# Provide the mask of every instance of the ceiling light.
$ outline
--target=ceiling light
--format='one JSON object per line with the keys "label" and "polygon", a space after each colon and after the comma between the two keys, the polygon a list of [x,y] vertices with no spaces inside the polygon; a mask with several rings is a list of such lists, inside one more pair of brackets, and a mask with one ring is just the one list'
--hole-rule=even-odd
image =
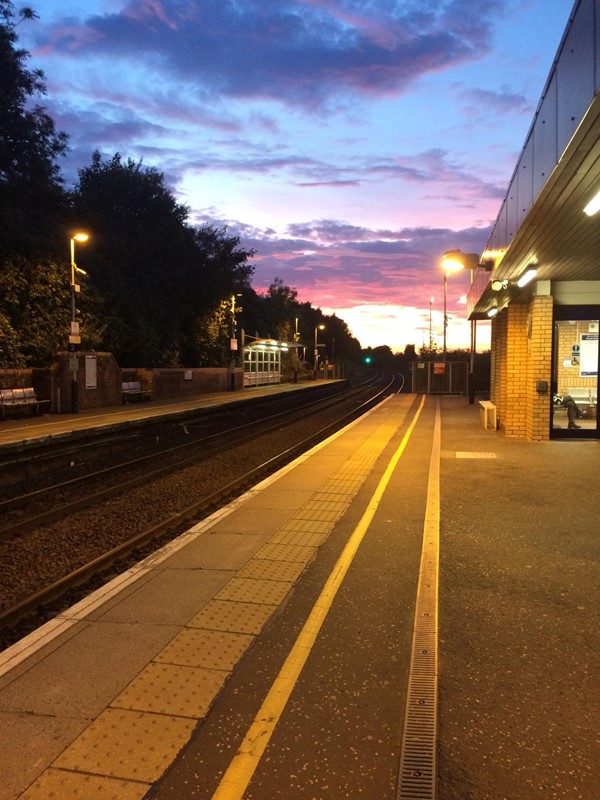
{"label": "ceiling light", "polygon": [[491,289],[494,291],[501,291],[502,289],[506,289],[509,281],[505,280],[496,279],[491,281]]}
{"label": "ceiling light", "polygon": [[595,214],[600,210],[600,192],[598,192],[583,209],[584,213],[589,216],[593,216]]}
{"label": "ceiling light", "polygon": [[498,312],[498,308],[497,307],[493,307],[487,312],[487,316],[490,318],[492,318],[496,316]]}
{"label": "ceiling light", "polygon": [[521,276],[517,282],[517,286],[521,287],[521,288],[528,284],[532,280],[536,277],[537,273],[537,268],[528,268]]}

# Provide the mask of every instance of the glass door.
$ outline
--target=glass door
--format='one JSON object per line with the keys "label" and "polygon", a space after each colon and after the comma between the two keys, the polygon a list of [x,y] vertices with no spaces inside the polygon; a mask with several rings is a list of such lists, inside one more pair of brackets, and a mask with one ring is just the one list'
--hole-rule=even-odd
{"label": "glass door", "polygon": [[[599,352],[598,346],[600,319],[556,319],[554,325],[554,346],[553,350],[551,432],[554,439],[565,436],[580,438],[597,438],[599,429],[597,415]],[[562,313],[569,312],[577,316],[574,309],[562,308]]]}

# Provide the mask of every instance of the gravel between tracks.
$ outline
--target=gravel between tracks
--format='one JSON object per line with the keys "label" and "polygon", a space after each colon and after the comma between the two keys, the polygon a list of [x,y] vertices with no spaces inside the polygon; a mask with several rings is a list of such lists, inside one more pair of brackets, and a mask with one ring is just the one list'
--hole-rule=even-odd
{"label": "gravel between tracks", "polygon": [[[215,492],[252,468],[265,462],[285,448],[305,439],[339,416],[339,411],[331,409],[288,426],[283,430],[256,437],[253,441],[235,447],[194,466],[189,467],[62,520],[0,544],[0,608],[7,608],[58,580],[168,516]],[[22,624],[17,631],[4,632],[0,646],[6,646],[24,634]],[[181,525],[161,539],[159,544],[181,531]],[[24,622],[26,630],[40,623],[38,619]]]}

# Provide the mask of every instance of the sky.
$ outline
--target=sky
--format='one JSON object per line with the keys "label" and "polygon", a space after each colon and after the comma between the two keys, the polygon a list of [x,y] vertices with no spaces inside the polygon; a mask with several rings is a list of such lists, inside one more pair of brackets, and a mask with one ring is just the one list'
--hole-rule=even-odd
{"label": "sky", "polygon": [[[47,92],[42,104],[70,139],[70,150],[61,167],[68,186],[77,180],[77,170],[89,166],[94,149],[109,157],[116,153],[160,170],[179,201],[189,206],[191,224],[211,223],[240,238],[242,246],[255,249],[253,288],[264,292],[276,277],[298,292],[298,299],[344,319],[363,347],[389,345],[394,352],[429,344],[430,333],[440,350],[443,338],[443,277],[439,262],[446,249],[481,253],[497,216],[573,6],[572,0],[151,0],[31,0],[39,19],[19,23],[20,44],[32,54],[28,66],[45,71]],[[465,301],[469,272],[449,275],[447,283],[448,349],[470,346]],[[477,323],[478,351],[489,347],[489,326]]]}

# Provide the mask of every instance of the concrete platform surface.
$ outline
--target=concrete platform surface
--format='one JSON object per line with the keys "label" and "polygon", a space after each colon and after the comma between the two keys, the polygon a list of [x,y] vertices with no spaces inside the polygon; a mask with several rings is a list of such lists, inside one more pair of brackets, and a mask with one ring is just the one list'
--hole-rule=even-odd
{"label": "concrete platform surface", "polygon": [[[398,394],[89,598],[0,655],[0,800],[95,798],[177,800],[197,799],[397,798],[405,741],[407,690],[414,674],[414,636],[426,574],[436,597],[435,682],[438,692],[435,778],[438,800],[537,800],[600,797],[597,771],[600,631],[600,545],[597,531],[600,497],[593,488],[600,461],[599,441],[521,442],[481,429],[478,409],[461,398],[424,398]],[[281,681],[289,681],[286,699],[277,696]],[[428,559],[436,561],[434,572],[426,573]],[[278,707],[276,720],[263,710]]]}

